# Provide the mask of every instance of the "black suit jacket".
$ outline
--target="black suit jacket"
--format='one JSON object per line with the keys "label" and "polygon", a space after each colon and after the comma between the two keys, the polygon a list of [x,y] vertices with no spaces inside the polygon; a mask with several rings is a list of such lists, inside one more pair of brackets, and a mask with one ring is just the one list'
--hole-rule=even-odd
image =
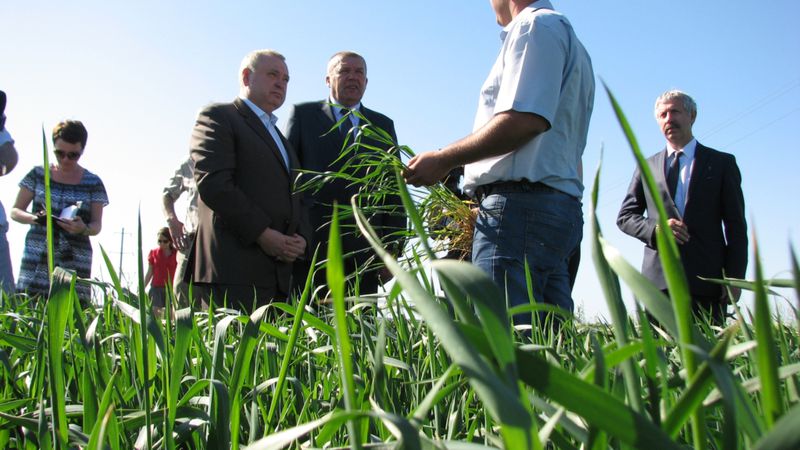
{"label": "black suit jacket", "polygon": [[[296,104],[289,119],[286,130],[287,137],[297,152],[301,169],[320,172],[341,170],[344,161],[336,161],[342,151],[346,133],[336,130],[330,131],[336,122],[332,106],[325,101]],[[325,258],[328,235],[333,201],[349,206],[351,197],[359,191],[360,187],[339,179],[330,181],[317,193],[308,192],[306,196],[313,233],[312,250],[321,242],[320,259]],[[367,242],[356,228],[353,219],[340,222],[343,231],[342,244],[344,253],[357,252],[347,262],[351,271],[354,263],[361,267],[372,254]],[[384,205],[397,206],[398,210],[393,214],[389,213],[377,214],[370,217],[370,223],[381,238],[397,230],[405,229],[406,225],[405,215],[397,214],[402,211],[402,204],[399,196],[392,196],[385,201]],[[397,140],[393,121],[385,115],[367,108],[362,103],[359,112],[373,124],[390,134],[395,143]],[[369,141],[365,139],[363,143],[386,149],[385,145]],[[350,122],[346,118],[343,123],[349,130]],[[360,151],[371,151],[361,146]],[[392,250],[399,251],[398,245]]]}
{"label": "black suit jacket", "polygon": [[[688,280],[691,294],[698,296],[722,296],[724,291],[719,285],[702,281],[698,277],[721,278],[724,270],[728,277],[744,278],[747,265],[748,239],[740,172],[733,155],[714,150],[697,143],[694,162],[682,221],[687,225],[690,238],[688,242],[678,246],[682,263]],[[656,245],[655,230],[658,212],[651,196],[645,192],[640,171],[637,167],[619,213],[617,223],[622,231],[644,242],[645,246],[642,273],[661,289],[667,289]],[[647,159],[669,218],[682,218],[668,190],[665,177],[666,149]]]}
{"label": "black suit jacket", "polygon": [[199,195],[198,208],[198,226],[192,258],[194,282],[258,287],[273,292],[288,292],[292,267],[291,263],[281,262],[263,252],[256,240],[267,227],[289,235],[297,232],[310,242],[310,228],[298,194],[293,193],[293,183],[299,163],[290,144],[281,136],[290,159],[291,173],[287,168],[275,142],[260,119],[240,98],[231,103],[210,105],[199,113],[191,138],[191,155],[195,162],[195,178]]}

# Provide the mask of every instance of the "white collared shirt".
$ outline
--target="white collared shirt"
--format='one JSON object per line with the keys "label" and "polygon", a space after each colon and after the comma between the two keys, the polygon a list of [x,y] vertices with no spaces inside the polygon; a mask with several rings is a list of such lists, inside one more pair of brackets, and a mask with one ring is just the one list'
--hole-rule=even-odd
{"label": "white collared shirt", "polygon": [[283,142],[275,126],[278,119],[274,114],[267,113],[260,108],[253,102],[246,98],[240,97],[244,103],[248,105],[261,121],[275,142],[283,158],[287,170],[291,169],[289,161],[288,153],[283,144]]}
{"label": "white collared shirt", "polygon": [[512,110],[536,114],[548,122],[552,127],[508,154],[488,158],[465,165],[464,190],[471,196],[477,187],[499,181],[519,181],[540,182],[577,198],[582,197],[583,187],[579,167],[586,142],[594,95],[594,76],[590,58],[567,19],[553,10],[550,1],[540,0],[523,9],[503,30],[501,50],[481,90],[473,130],[477,131],[491,121],[496,114]]}
{"label": "white collared shirt", "polygon": [[198,194],[196,184],[194,177],[194,160],[190,157],[181,163],[172,176],[163,190],[163,195],[170,197],[174,203],[185,192],[187,203],[184,221],[184,231],[188,234],[194,233],[197,229],[198,217]]}
{"label": "white collared shirt", "polygon": [[668,141],[667,146],[667,150],[666,167],[669,167],[675,157],[675,153],[679,150],[683,152],[683,156],[679,161],[679,174],[674,201],[682,217],[683,216],[695,158],[697,141],[694,137],[690,142],[685,145],[683,149],[677,149],[672,147]]}

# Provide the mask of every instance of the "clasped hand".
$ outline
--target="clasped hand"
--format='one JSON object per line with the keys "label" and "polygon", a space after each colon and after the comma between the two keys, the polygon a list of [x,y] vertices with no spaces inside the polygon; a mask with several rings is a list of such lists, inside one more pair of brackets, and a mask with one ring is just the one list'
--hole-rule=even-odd
{"label": "clasped hand", "polygon": [[292,262],[304,254],[306,246],[306,242],[304,238],[296,233],[292,235],[286,235],[268,227],[258,238],[258,243],[261,248],[266,254],[275,258],[279,261],[286,262]]}

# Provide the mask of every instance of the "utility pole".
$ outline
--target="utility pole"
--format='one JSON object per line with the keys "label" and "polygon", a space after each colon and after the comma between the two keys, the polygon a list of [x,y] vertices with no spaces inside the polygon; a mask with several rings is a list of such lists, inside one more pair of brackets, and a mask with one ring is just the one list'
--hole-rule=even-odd
{"label": "utility pole", "polygon": [[120,235],[119,259],[119,264],[117,268],[117,274],[121,282],[125,277],[123,270],[123,261],[125,252],[124,247],[125,235],[127,234],[124,227],[122,227],[120,232],[116,233]]}
{"label": "utility pole", "polygon": [[122,271],[123,258],[124,250],[124,242],[125,230],[124,225],[121,230],[120,248],[119,253],[119,262],[118,271],[121,275]]}

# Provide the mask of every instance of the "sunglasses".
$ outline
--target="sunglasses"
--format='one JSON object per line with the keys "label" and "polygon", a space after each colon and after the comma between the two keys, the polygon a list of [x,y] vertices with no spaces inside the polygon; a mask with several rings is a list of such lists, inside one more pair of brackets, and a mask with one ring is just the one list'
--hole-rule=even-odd
{"label": "sunglasses", "polygon": [[81,153],[79,152],[64,152],[66,151],[56,149],[54,152],[55,156],[59,159],[64,159],[65,157],[70,160],[74,161],[81,157]]}
{"label": "sunglasses", "polygon": [[171,241],[167,240],[162,240],[160,239],[156,242],[161,243],[168,243]]}

